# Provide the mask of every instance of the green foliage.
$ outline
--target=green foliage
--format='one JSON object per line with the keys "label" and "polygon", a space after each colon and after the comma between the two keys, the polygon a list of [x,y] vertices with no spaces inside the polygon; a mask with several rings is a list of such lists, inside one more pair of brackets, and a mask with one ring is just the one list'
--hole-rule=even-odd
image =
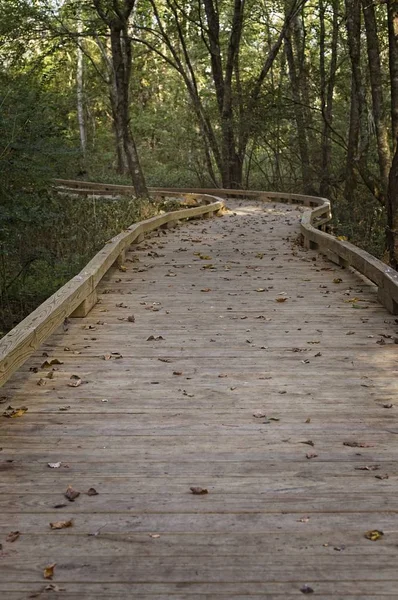
{"label": "green foliage", "polygon": [[124,197],[119,200],[91,199],[76,197],[64,197],[46,192],[40,193],[25,193],[18,198],[18,202],[1,209],[0,220],[0,331],[7,331],[73,276],[78,273],[107,240],[138,220],[152,216],[157,210],[153,205]]}

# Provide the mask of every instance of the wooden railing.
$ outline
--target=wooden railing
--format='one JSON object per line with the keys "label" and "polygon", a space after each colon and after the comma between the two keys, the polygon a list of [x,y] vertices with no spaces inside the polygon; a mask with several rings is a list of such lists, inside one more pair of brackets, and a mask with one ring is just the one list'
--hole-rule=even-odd
{"label": "wooden railing", "polygon": [[[126,231],[113,238],[88,264],[85,268],[26,318],[0,341],[0,386],[4,384],[10,377],[29,357],[62,323],[67,316],[84,317],[97,301],[97,285],[111,267],[122,263],[127,247],[144,239],[145,234],[161,227],[174,227],[180,220],[209,216],[222,211],[224,207],[223,198],[250,198],[263,201],[274,201],[306,206],[310,209],[304,212],[300,226],[304,247],[317,250],[341,266],[354,268],[378,286],[378,300],[393,314],[398,314],[398,273],[368,253],[348,242],[342,241],[319,229],[331,220],[331,205],[327,199],[305,195],[284,193],[240,190],[189,188],[174,189],[170,188],[150,188],[151,196],[183,197],[190,196],[205,203],[204,205],[180,210],[164,214],[133,225]],[[134,195],[132,186],[126,186],[54,179],[54,187],[61,192],[83,195]]]}
{"label": "wooden railing", "polygon": [[[0,340],[0,386],[4,384],[11,376],[31,355],[63,322],[66,317],[85,317],[97,301],[97,285],[112,266],[122,264],[128,247],[143,240],[146,234],[159,228],[172,228],[181,220],[211,216],[222,211],[224,204],[222,200],[214,196],[199,193],[194,196],[205,204],[192,208],[187,208],[163,214],[135,224],[109,241],[100,252],[98,252],[82,271],[62,287],[35,310],[5,336]],[[175,191],[172,195],[176,197],[186,196],[179,191]]]}

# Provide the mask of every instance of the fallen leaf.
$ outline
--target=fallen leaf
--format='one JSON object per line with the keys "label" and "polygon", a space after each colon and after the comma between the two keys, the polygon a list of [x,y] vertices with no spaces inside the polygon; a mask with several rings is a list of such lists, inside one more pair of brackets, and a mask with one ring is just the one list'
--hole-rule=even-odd
{"label": "fallen leaf", "polygon": [[307,418],[305,422],[305,424],[309,424],[311,422],[311,418]]}
{"label": "fallen leaf", "polygon": [[158,358],[159,361],[166,363],[171,363],[172,361],[171,359],[163,358]]}
{"label": "fallen leaf", "polygon": [[353,441],[351,442],[343,442],[343,445],[346,446],[360,448],[367,448],[372,447],[374,446],[369,444]]}
{"label": "fallen leaf", "polygon": [[333,549],[333,550],[338,551],[343,551],[345,550],[345,546],[343,545],[339,546],[335,546]]}
{"label": "fallen leaf", "polygon": [[190,487],[190,491],[195,495],[203,495],[208,493],[208,489],[207,488],[197,487]]}
{"label": "fallen leaf", "polygon": [[374,465],[368,465],[361,467],[355,467],[355,470],[371,471],[378,470],[380,467],[381,466],[376,464]]}
{"label": "fallen leaf", "polygon": [[20,532],[18,531],[13,531],[8,534],[6,538],[6,542],[12,543],[16,541],[20,536]]}
{"label": "fallen leaf", "polygon": [[52,579],[54,574],[54,570],[56,566],[56,563],[54,563],[44,568],[43,575],[45,579]]}
{"label": "fallen leaf", "polygon": [[15,418],[22,417],[28,410],[29,409],[25,407],[15,408],[15,409],[11,406],[10,406],[3,412],[3,416],[7,418]]}
{"label": "fallen leaf", "polygon": [[256,289],[256,292],[263,292],[268,291],[264,288],[260,288]]}
{"label": "fallen leaf", "polygon": [[56,359],[47,360],[41,365],[41,369],[46,369],[54,365],[60,365],[64,364],[64,362],[59,360],[60,359],[54,358]]}
{"label": "fallen leaf", "polygon": [[307,441],[302,441],[298,443],[305,444],[309,445],[313,447],[314,447],[315,444],[314,443],[312,440],[305,440]]}
{"label": "fallen leaf", "polygon": [[307,453],[306,456],[307,459],[312,459],[317,457],[318,455],[315,453]]}
{"label": "fallen leaf", "polygon": [[183,372],[179,371],[173,371],[173,375],[178,376],[182,376],[183,374]]}
{"label": "fallen leaf", "polygon": [[200,290],[202,292],[210,292],[211,290],[211,288],[205,288]]}
{"label": "fallen leaf", "polygon": [[389,479],[389,475],[387,474],[383,475],[377,475],[374,477],[380,480],[384,480]]}
{"label": "fallen leaf", "polygon": [[43,589],[46,591],[60,592],[65,591],[65,588],[62,588],[55,584],[49,584]]}
{"label": "fallen leaf", "polygon": [[342,283],[343,280],[340,278],[335,278],[334,280],[333,278],[333,283],[337,284]]}
{"label": "fallen leaf", "polygon": [[72,527],[73,523],[73,520],[71,519],[67,521],[62,521],[50,522],[50,525],[51,529],[56,530]]}
{"label": "fallen leaf", "polygon": [[157,336],[151,335],[147,338],[147,341],[157,341],[164,340],[164,339],[161,335]]}
{"label": "fallen leaf", "polygon": [[75,490],[69,485],[64,495],[69,501],[73,502],[80,494],[81,493]]}
{"label": "fallen leaf", "polygon": [[310,519],[310,517],[306,516],[307,517],[303,517],[297,520],[297,522],[300,522],[305,523],[309,521]]}
{"label": "fallen leaf", "polygon": [[314,592],[313,588],[312,588],[306,584],[300,588],[300,591],[304,594],[309,594],[314,593]]}
{"label": "fallen leaf", "polygon": [[127,267],[124,265],[120,265],[118,268],[119,271],[121,272],[125,272],[127,271]]}
{"label": "fallen leaf", "polygon": [[60,467],[62,463],[60,462],[57,462],[53,463],[48,463],[48,467],[53,468],[51,469],[55,469],[60,468]]}
{"label": "fallen leaf", "polygon": [[288,300],[286,299],[288,298],[282,297],[278,297],[277,299],[276,297],[276,302],[281,303],[282,303]]}
{"label": "fallen leaf", "polygon": [[256,411],[258,412],[253,413],[253,417],[258,418],[265,418],[266,416],[266,414],[265,413],[261,411]]}
{"label": "fallen leaf", "polygon": [[388,404],[383,404],[383,408],[389,409],[393,407],[393,404],[391,403],[386,403]]}
{"label": "fallen leaf", "polygon": [[79,387],[82,383],[82,379],[77,375],[73,375],[69,378],[72,380],[68,384],[69,387]]}
{"label": "fallen leaf", "polygon": [[160,534],[149,534],[149,538],[150,537],[154,539],[156,539],[160,538]]}
{"label": "fallen leaf", "polygon": [[90,487],[86,493],[88,496],[94,496],[99,495],[99,493],[95,488],[91,487],[91,489]]}
{"label": "fallen leaf", "polygon": [[377,530],[371,530],[365,533],[365,538],[366,538],[372,541],[376,541],[380,539],[384,534],[383,531]]}
{"label": "fallen leaf", "polygon": [[135,318],[134,315],[130,315],[127,319],[128,322],[132,322],[133,324],[135,322]]}

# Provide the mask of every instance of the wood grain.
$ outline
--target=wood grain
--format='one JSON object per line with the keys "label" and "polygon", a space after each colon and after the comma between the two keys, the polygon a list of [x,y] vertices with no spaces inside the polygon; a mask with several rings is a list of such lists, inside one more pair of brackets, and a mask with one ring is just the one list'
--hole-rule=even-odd
{"label": "wood grain", "polygon": [[[130,248],[125,257],[126,272],[111,268],[97,284],[98,302],[85,318],[71,320],[66,331],[57,328],[9,380],[2,390],[1,407],[29,408],[21,418],[0,418],[0,596],[10,600],[34,597],[101,599],[185,600],[262,598],[288,600],[301,597],[305,583],[314,589],[313,597],[331,600],[395,598],[397,589],[398,515],[396,332],[396,320],[378,303],[376,286],[353,270],[341,268],[297,244],[304,207],[259,200],[227,200],[230,210],[223,219],[195,220],[170,230],[148,231],[142,243]],[[52,531],[49,522],[73,519],[72,528]],[[53,582],[42,579],[44,566],[57,562]],[[72,503],[63,496],[69,484],[81,494]],[[364,535],[375,528],[385,533],[379,541],[371,542]],[[208,495],[192,495],[191,486],[208,488]],[[15,543],[5,541],[11,531],[21,532]],[[116,239],[111,256],[114,262],[121,251]],[[71,388],[72,376],[80,377],[82,384]],[[44,590],[50,582],[63,591]],[[87,270],[93,282],[96,262]],[[42,365],[53,358],[62,364]],[[61,461],[59,469],[47,466]],[[94,487],[98,495],[86,495]],[[142,235],[140,227],[130,233]]]}

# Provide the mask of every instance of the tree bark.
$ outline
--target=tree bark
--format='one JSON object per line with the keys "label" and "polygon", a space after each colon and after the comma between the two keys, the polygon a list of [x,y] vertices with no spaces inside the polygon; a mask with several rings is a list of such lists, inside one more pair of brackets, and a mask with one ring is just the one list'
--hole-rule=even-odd
{"label": "tree bark", "polygon": [[387,199],[387,217],[386,240],[386,245],[389,257],[390,265],[396,270],[398,270],[398,147],[397,147],[394,154],[392,165],[389,176]]}
{"label": "tree bark", "polygon": [[386,122],[384,111],[384,105],[382,83],[382,74],[380,58],[380,50],[374,4],[368,0],[362,0],[362,5],[366,30],[367,48],[370,80],[373,110],[373,115],[375,128],[379,167],[379,171],[383,200],[384,201],[387,190],[389,173],[391,161],[390,152]]}
{"label": "tree bark", "polygon": [[389,47],[389,64],[391,88],[391,112],[392,136],[394,152],[397,145],[398,131],[398,45],[397,41],[398,35],[398,2],[393,0],[387,0],[388,27]]}
{"label": "tree bark", "polygon": [[87,138],[86,123],[84,107],[84,57],[81,45],[82,41],[81,33],[82,35],[83,28],[81,20],[79,18],[77,29],[78,34],[77,43],[77,68],[76,77],[77,99],[77,113],[80,138],[80,144],[83,163],[85,162],[87,149]]}
{"label": "tree bark", "polygon": [[297,137],[299,149],[302,174],[302,185],[304,193],[311,193],[312,189],[312,179],[306,129],[305,120],[301,97],[295,57],[293,53],[293,49],[290,30],[285,37],[285,46],[288,68],[294,106],[294,111],[297,129]]}
{"label": "tree bark", "polygon": [[132,50],[132,43],[128,33],[128,22],[135,5],[135,0],[113,0],[113,10],[108,14],[102,7],[100,0],[94,0],[95,7],[99,15],[109,28],[110,32],[112,63],[114,81],[115,103],[114,107],[115,131],[123,138],[123,146],[127,161],[128,168],[137,197],[148,197],[149,195],[134,139],[130,127],[129,106],[129,88],[131,72]]}
{"label": "tree bark", "polygon": [[332,8],[333,12],[332,23],[332,32],[330,50],[331,55],[328,76],[325,63],[326,39],[325,16],[326,5],[324,4],[324,0],[320,0],[319,8],[320,12],[320,68],[321,88],[320,92],[323,123],[321,143],[321,171],[320,192],[321,196],[329,197],[330,193],[330,183],[332,158],[331,129],[333,122],[333,97],[335,84],[337,65],[337,59],[338,37],[339,30],[338,25],[338,15],[339,5],[338,0],[332,0]]}

